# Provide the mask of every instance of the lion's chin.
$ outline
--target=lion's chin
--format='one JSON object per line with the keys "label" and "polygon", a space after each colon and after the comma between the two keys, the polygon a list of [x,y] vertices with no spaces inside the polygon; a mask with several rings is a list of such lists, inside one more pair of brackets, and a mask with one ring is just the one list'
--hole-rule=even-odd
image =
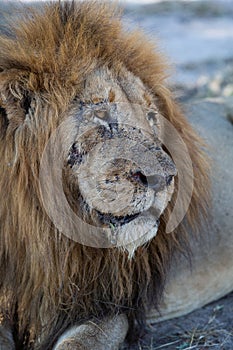
{"label": "lion's chin", "polygon": [[159,219],[162,214],[170,201],[174,190],[174,179],[168,187],[166,191],[160,192],[156,194],[153,206],[148,210],[139,214],[136,218],[129,222],[119,227],[116,231],[112,230],[111,240],[114,245],[124,250],[128,251],[129,258],[132,258],[137,248],[148,242],[156,236],[160,222]]}
{"label": "lion's chin", "polygon": [[132,258],[137,248],[142,245],[149,241],[156,236],[158,229],[159,224],[159,220],[153,215],[149,212],[142,213],[133,220],[116,229],[116,231],[112,230],[111,238],[111,242],[114,246],[127,251],[129,255],[129,258]]}

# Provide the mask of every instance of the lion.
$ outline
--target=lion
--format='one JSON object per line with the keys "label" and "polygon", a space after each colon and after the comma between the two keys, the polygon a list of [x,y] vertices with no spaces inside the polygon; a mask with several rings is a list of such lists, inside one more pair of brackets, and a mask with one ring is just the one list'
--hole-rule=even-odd
{"label": "lion", "polygon": [[[209,198],[208,161],[204,150],[204,143],[194,130],[175,101],[166,81],[167,67],[164,58],[149,40],[137,31],[129,32],[123,27],[119,11],[112,5],[90,2],[73,2],[55,2],[32,9],[18,18],[0,38],[0,153],[1,157],[0,174],[1,201],[0,206],[1,316],[0,339],[1,349],[118,349],[124,338],[131,339],[138,324],[142,329],[146,322],[146,313],[151,308],[159,310],[170,265],[178,253],[189,255],[189,236],[197,231],[208,210]],[[176,208],[184,202],[188,204],[186,210],[182,215]],[[191,193],[186,199],[179,195],[182,188]],[[183,171],[185,185],[179,181]]]}

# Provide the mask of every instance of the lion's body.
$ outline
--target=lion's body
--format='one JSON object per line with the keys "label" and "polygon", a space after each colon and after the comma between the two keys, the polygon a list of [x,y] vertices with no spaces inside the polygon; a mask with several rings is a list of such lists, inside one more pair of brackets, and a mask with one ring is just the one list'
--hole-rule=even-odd
{"label": "lion's body", "polygon": [[[233,156],[231,151],[233,148],[233,127],[229,121],[225,117],[225,106],[215,101],[202,100],[197,103],[190,105],[188,115],[190,120],[202,137],[207,140],[211,158],[212,170],[212,202],[208,224],[203,227],[203,233],[198,240],[191,236],[189,242],[192,249],[192,268],[190,268],[189,262],[183,258],[179,260],[179,263],[173,265],[169,273],[165,296],[159,314],[153,309],[148,316],[148,320],[158,322],[163,320],[181,316],[191,312],[221,298],[229,293],[233,291],[233,232],[232,228],[233,222],[233,173],[229,165],[233,163]],[[225,306],[225,315],[230,311]],[[219,301],[219,305],[224,305],[224,301]]]}
{"label": "lion's body", "polygon": [[[0,288],[1,310],[4,320],[13,329],[18,348],[37,347],[41,349],[50,349],[59,335],[72,325],[125,312],[131,321],[144,321],[147,306],[158,307],[171,259],[176,250],[187,251],[187,233],[197,225],[200,213],[205,211],[208,186],[205,158],[201,150],[202,144],[176,105],[165,83],[165,68],[162,57],[154,52],[154,48],[139,33],[125,34],[118,17],[107,5],[84,3],[77,5],[52,5],[33,11],[16,25],[7,37],[0,37],[0,88],[1,98],[0,121],[0,192],[1,196],[0,211],[0,252],[1,274]],[[171,234],[165,233],[165,223],[175,201],[175,195],[161,218],[157,235],[149,243],[138,248],[131,260],[128,253],[117,248],[95,248],[82,245],[62,235],[53,225],[43,207],[39,185],[39,165],[46,144],[51,134],[65,118],[72,101],[83,93],[87,76],[100,67],[107,67],[119,80],[123,79],[121,71],[127,70],[140,79],[148,93],[155,97],[158,110],[177,130],[186,144],[193,164],[194,176],[194,189],[186,220]],[[131,89],[134,96],[133,85]]]}

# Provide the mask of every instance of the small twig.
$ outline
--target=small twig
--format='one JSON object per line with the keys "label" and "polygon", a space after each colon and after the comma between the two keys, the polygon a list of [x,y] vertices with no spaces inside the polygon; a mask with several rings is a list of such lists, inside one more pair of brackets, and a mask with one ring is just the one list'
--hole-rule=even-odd
{"label": "small twig", "polygon": [[172,345],[177,343],[181,341],[179,340],[177,340],[175,341],[161,345],[153,349],[155,350],[164,348],[164,347]]}

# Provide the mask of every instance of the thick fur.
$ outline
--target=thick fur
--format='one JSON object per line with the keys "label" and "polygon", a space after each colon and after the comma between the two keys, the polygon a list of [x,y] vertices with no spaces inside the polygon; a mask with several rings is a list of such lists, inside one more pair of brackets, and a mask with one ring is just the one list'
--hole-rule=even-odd
{"label": "thick fur", "polygon": [[[32,10],[26,15],[22,15],[16,24],[12,24],[7,36],[0,36],[0,86],[1,98],[0,121],[0,249],[1,279],[0,284],[1,312],[7,323],[12,325],[17,347],[27,349],[34,346],[32,342],[40,337],[42,343],[37,346],[43,349],[50,349],[58,337],[68,326],[85,321],[123,312],[127,314],[133,324],[135,320],[143,323],[147,307],[158,307],[161,298],[168,269],[175,251],[187,252],[188,235],[196,227],[207,207],[208,169],[202,149],[202,143],[182,114],[165,83],[166,69],[163,58],[156,49],[142,34],[137,32],[129,33],[123,30],[119,13],[108,5],[90,2],[76,3],[69,2],[46,5],[40,9]],[[38,180],[40,159],[46,143],[52,132],[64,119],[71,102],[83,89],[85,77],[96,68],[103,65],[116,72],[124,66],[141,80],[159,101],[159,110],[178,130],[188,148],[193,164],[195,179],[192,199],[186,218],[172,234],[165,234],[165,222],[174,204],[175,194],[161,221],[157,236],[147,245],[138,248],[133,259],[128,259],[127,253],[116,249],[96,249],[78,244],[61,235],[53,226],[45,212],[41,203]],[[27,110],[29,105],[33,108],[33,113]],[[26,113],[30,116],[26,122]]]}

